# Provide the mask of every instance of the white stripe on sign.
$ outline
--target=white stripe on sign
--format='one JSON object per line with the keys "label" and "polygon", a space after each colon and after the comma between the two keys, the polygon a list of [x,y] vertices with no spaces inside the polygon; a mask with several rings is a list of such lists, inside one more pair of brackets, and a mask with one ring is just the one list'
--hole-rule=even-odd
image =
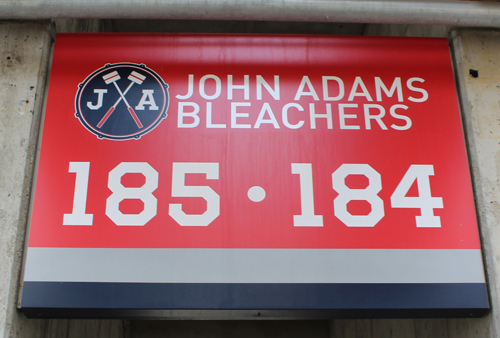
{"label": "white stripe on sign", "polygon": [[111,248],[28,248],[24,281],[79,282],[192,283],[485,283],[482,261],[480,250],[428,249],[133,249]]}

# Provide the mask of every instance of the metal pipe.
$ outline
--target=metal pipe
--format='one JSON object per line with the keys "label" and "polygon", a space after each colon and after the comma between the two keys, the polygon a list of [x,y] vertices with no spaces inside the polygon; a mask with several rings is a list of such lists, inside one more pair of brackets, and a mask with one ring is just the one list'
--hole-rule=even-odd
{"label": "metal pipe", "polygon": [[117,19],[170,19],[284,21],[339,22],[442,25],[480,27],[500,27],[500,3],[492,2],[462,1],[411,1],[399,0],[371,1],[355,0],[345,1],[323,0],[1,0],[0,5],[0,19],[45,19],[68,18]]}

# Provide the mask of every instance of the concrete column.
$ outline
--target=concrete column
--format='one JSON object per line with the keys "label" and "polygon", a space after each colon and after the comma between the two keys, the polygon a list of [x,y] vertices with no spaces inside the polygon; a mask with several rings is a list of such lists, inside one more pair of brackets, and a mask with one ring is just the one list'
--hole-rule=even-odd
{"label": "concrete column", "polygon": [[0,337],[42,337],[44,325],[44,321],[28,321],[16,309],[20,270],[31,183],[31,174],[34,161],[38,127],[44,94],[46,73],[51,42],[51,26],[49,21],[34,23],[0,22],[0,36],[2,41],[0,47],[0,217]]}
{"label": "concrete column", "polygon": [[457,29],[452,32],[452,39],[462,108],[476,195],[476,202],[479,219],[483,245],[483,253],[487,270],[487,278],[490,291],[492,311],[490,315],[481,322],[472,320],[468,323],[472,331],[477,330],[477,324],[481,325],[491,337],[497,337],[500,333],[500,303],[499,299],[500,283],[500,32],[492,30]]}

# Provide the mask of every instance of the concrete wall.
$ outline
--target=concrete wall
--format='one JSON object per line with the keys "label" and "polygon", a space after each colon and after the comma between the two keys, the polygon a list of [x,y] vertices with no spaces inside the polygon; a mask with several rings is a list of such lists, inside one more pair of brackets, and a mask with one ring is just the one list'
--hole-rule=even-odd
{"label": "concrete wall", "polygon": [[447,37],[450,30],[450,26],[437,26],[415,25],[410,25],[400,24],[396,25],[382,24],[366,24],[364,31],[364,35],[383,36],[396,36],[419,37]]}
{"label": "concrete wall", "polygon": [[[478,30],[454,30],[452,42],[457,68],[465,124],[472,163],[477,201],[493,308],[492,314],[480,319],[341,320],[321,321],[142,321],[78,320],[28,320],[16,310],[16,301],[33,166],[43,100],[50,48],[55,27],[49,22],[30,23],[2,22],[0,26],[2,41],[0,50],[0,205],[0,337],[80,338],[89,337],[131,338],[180,337],[186,338],[233,337],[302,337],[347,338],[412,337],[419,338],[442,337],[497,337],[500,333],[498,310],[500,243],[500,194],[498,181],[500,177],[500,34],[496,31]],[[367,25],[349,27],[354,30],[364,29],[366,34],[411,36],[446,36],[449,27]],[[125,22],[65,20],[56,22],[57,31],[101,31],[119,27]],[[292,23],[247,23],[241,28],[254,33],[268,32],[269,27],[279,31]],[[333,26],[313,24],[314,32],[333,33]],[[212,25],[212,30],[227,31],[228,27],[216,22],[210,24],[201,22],[203,29]],[[479,77],[473,78],[468,73],[471,68],[479,71]]]}

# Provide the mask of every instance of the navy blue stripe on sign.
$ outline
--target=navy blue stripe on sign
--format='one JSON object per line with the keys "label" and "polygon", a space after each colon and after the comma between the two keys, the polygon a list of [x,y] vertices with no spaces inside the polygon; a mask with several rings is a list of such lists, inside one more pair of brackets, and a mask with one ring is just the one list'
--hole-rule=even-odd
{"label": "navy blue stripe on sign", "polygon": [[21,309],[87,308],[92,309],[152,309],[247,310],[251,309],[268,310],[324,310],[347,309],[479,309],[485,310],[489,308],[485,284],[479,283],[447,284],[443,283],[437,284],[197,284],[151,283],[93,283],[71,282],[24,282]]}

